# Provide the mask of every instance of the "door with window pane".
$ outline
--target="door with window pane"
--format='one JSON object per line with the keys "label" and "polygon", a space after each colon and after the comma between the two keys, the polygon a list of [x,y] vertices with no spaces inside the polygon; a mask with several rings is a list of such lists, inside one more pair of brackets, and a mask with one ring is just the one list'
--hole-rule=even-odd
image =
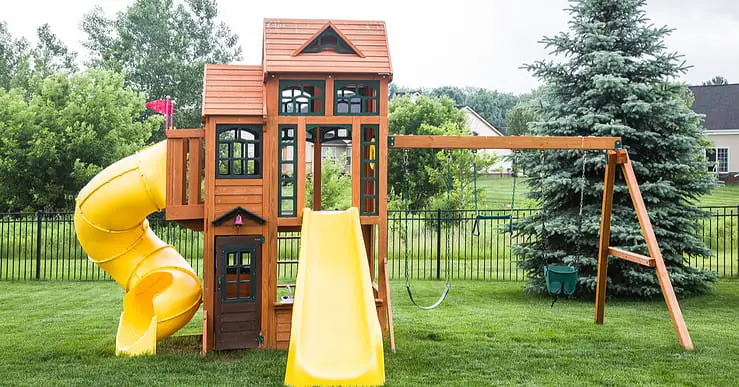
{"label": "door with window pane", "polygon": [[216,238],[216,273],[217,283],[215,291],[215,344],[216,350],[251,348],[259,346],[260,342],[260,282],[261,236],[229,236]]}

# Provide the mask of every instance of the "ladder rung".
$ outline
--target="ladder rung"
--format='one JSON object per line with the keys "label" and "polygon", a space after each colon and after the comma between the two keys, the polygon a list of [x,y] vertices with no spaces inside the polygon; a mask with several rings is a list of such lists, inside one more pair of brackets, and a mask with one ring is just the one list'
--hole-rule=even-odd
{"label": "ladder rung", "polygon": [[631,252],[618,248],[612,247],[608,247],[609,255],[646,266],[651,267],[656,267],[656,262],[654,258],[639,254]]}

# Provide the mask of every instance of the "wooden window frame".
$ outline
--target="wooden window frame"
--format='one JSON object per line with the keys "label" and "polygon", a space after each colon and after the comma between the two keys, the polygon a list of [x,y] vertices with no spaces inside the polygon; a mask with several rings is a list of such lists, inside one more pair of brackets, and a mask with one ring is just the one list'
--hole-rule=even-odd
{"label": "wooden window frame", "polygon": [[[379,115],[379,98],[380,82],[376,80],[334,80],[334,116],[372,116]],[[352,104],[351,100],[355,98],[360,98],[360,112],[352,112]],[[374,95],[361,95],[360,90],[366,88],[374,91]],[[348,98],[342,94],[347,89],[352,90],[355,94],[355,96]],[[344,103],[348,104],[347,112],[339,112],[339,105]],[[374,111],[367,111],[370,100],[374,106]]]}
{"label": "wooden window frame", "polygon": [[[325,93],[326,89],[326,84],[325,80],[279,80],[278,107],[278,115],[283,116],[320,116],[325,114],[325,109],[326,97]],[[290,96],[291,100],[287,102],[283,102],[283,91],[290,89],[294,89],[294,85],[300,85],[300,89],[304,92],[306,87],[313,87],[314,91],[308,99],[310,99],[309,106],[314,106],[317,100],[319,103],[320,109],[316,111],[301,112],[299,111],[288,112],[287,109],[283,109],[286,104],[292,104],[295,110],[295,105],[300,103],[296,101],[296,96]],[[320,93],[316,93],[315,90],[320,90]]]}
{"label": "wooden window frame", "polygon": [[[222,124],[216,125],[216,155],[215,159],[216,175],[216,179],[261,179],[263,175],[263,140],[264,134],[262,125]],[[221,133],[233,130],[244,130],[254,134],[255,140],[241,140],[238,136],[236,140],[220,140]],[[243,157],[235,158],[233,144],[238,142],[247,145],[246,153],[241,156]],[[239,174],[233,173],[234,161],[240,160],[243,164],[243,173]],[[220,157],[220,146],[224,143],[229,144],[228,157]],[[228,164],[228,173],[223,175],[220,171],[220,163],[225,160]],[[255,144],[255,157],[248,157],[248,144]],[[249,175],[247,166],[249,161],[253,161],[255,165],[255,173]]]}

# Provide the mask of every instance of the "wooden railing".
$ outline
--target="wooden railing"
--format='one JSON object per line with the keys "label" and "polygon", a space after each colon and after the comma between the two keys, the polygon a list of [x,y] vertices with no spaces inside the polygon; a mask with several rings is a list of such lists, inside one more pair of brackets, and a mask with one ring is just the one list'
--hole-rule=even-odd
{"label": "wooden railing", "polygon": [[179,221],[200,220],[204,219],[203,188],[203,174],[202,170],[203,152],[203,143],[205,135],[204,129],[176,129],[167,131],[167,198],[166,219]]}

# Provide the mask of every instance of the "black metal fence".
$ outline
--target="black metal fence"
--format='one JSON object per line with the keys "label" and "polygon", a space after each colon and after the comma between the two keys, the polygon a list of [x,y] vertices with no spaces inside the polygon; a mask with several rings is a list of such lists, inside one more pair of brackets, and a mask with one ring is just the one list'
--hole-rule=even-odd
{"label": "black metal fence", "polygon": [[[513,220],[535,214],[536,209],[481,210],[489,219],[480,221],[474,233],[477,212],[470,210],[453,211],[453,227],[445,227],[446,215],[444,211],[388,211],[389,274],[391,279],[403,279],[407,268],[410,277],[416,279],[444,279],[448,274],[455,279],[494,280],[524,280],[524,273],[517,267],[517,258],[510,247],[524,241],[507,231],[510,220],[501,215],[511,215]],[[0,280],[109,280],[109,276],[87,258],[76,237],[73,222],[73,214],[68,212],[0,213]],[[711,215],[700,222],[699,233],[714,255],[707,259],[686,258],[691,266],[713,271],[726,278],[739,278],[739,206],[703,207]],[[149,218],[153,231],[166,242],[172,244],[192,266],[202,276],[203,234],[163,220],[159,215]],[[299,247],[298,233],[280,234],[279,244],[278,273],[281,282],[289,283],[296,276]]]}

